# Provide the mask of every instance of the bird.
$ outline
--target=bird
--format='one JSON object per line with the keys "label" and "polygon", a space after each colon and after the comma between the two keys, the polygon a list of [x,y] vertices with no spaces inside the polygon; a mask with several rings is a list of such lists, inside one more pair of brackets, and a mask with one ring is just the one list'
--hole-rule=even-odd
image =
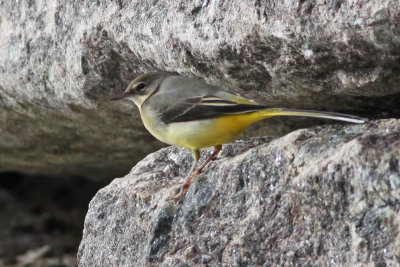
{"label": "bird", "polygon": [[[365,123],[367,119],[356,116],[337,113],[287,108],[270,107],[256,102],[229,90],[217,86],[211,85],[200,79],[177,75],[165,72],[151,72],[139,76],[131,81],[124,92],[111,98],[112,101],[123,99],[128,99],[134,102],[140,112],[141,119],[145,127],[155,138],[167,144],[183,147],[191,151],[194,159],[193,163],[186,177],[179,193],[171,199],[178,200],[184,196],[196,177],[203,172],[206,167],[217,155],[222,150],[222,145],[235,141],[246,128],[258,121],[275,116],[300,116],[335,120],[353,123]],[[214,147],[214,151],[196,171],[196,168],[201,157],[200,150],[209,147]]]}

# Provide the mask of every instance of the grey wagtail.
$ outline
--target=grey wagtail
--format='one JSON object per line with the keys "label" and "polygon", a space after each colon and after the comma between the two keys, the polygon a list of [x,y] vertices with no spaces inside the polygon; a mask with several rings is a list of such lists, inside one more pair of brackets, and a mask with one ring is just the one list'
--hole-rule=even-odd
{"label": "grey wagtail", "polygon": [[[279,108],[273,108],[260,104],[217,86],[210,85],[201,80],[159,72],[142,75],[133,80],[122,94],[114,97],[110,100],[127,98],[131,100],[138,106],[144,126],[154,137],[167,144],[180,146],[189,149],[194,154],[194,162],[179,193],[173,198],[177,200],[185,194],[194,178],[200,174],[207,165],[219,152],[222,148],[222,144],[229,143],[237,139],[244,129],[256,122],[274,116],[300,116],[329,119],[355,123],[365,123],[367,119],[345,114],[295,109]],[[214,151],[195,172],[195,168],[200,158],[200,149],[214,146]]]}

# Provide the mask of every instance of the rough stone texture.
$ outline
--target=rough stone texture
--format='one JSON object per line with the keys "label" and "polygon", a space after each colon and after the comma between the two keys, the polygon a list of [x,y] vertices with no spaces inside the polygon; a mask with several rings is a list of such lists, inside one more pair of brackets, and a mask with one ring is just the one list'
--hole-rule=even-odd
{"label": "rough stone texture", "polygon": [[[371,117],[390,117],[400,114],[400,9],[399,0],[344,0],[324,1],[304,0],[296,2],[289,0],[254,1],[250,4],[243,0],[191,1],[37,1],[0,1],[0,158],[0,171],[15,170],[35,172],[80,174],[95,177],[114,177],[127,171],[134,162],[159,145],[154,139],[150,138],[141,125],[135,108],[129,102],[109,103],[109,97],[121,91],[139,73],[159,69],[204,78],[209,82],[233,89],[266,104],[309,108],[367,114]],[[298,127],[297,119],[282,127],[277,119],[261,125],[260,133],[278,134]]]}
{"label": "rough stone texture", "polygon": [[127,176],[114,180],[111,184],[99,191],[90,203],[78,256],[79,266],[400,266],[400,119],[374,121],[364,125],[343,125],[321,126],[310,129],[298,130],[278,139],[254,139],[224,146],[222,153],[194,183],[184,198],[177,202],[168,200],[179,188],[178,182],[190,168],[191,156],[186,150],[175,147],[168,147],[148,156],[136,165]]}

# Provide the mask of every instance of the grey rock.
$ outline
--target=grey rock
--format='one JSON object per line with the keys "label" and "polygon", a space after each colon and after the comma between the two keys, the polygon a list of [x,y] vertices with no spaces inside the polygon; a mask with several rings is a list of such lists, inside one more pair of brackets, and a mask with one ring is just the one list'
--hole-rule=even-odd
{"label": "grey rock", "polygon": [[374,121],[364,125],[330,125],[298,130],[280,138],[256,138],[224,146],[221,154],[190,188],[185,197],[177,202],[168,199],[179,191],[179,183],[188,170],[192,161],[190,153],[182,148],[168,147],[149,155],[135,166],[127,176],[117,179],[97,193],[90,204],[78,256],[79,266],[398,266],[400,262],[400,119]]}
{"label": "grey rock", "polygon": [[[247,1],[234,0],[230,1],[72,1],[0,1],[0,171],[11,170],[85,175],[99,178],[120,176],[131,168],[133,163],[160,146],[142,127],[136,110],[131,103],[109,103],[110,96],[120,93],[134,77],[141,73],[153,70],[163,70],[206,79],[210,83],[230,88],[266,104],[277,106],[318,109],[367,114],[371,117],[392,117],[400,114],[400,67],[400,3],[396,0],[351,1],[343,0],[316,2],[311,0],[299,1],[256,1],[250,5]],[[272,120],[267,124],[261,124],[252,130],[261,134],[282,134],[299,127],[299,120],[290,120],[283,126],[280,120]]]}

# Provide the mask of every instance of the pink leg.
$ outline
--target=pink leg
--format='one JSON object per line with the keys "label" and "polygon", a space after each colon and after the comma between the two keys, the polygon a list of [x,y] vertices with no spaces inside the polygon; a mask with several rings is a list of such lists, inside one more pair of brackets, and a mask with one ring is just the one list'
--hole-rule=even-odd
{"label": "pink leg", "polygon": [[217,154],[221,151],[222,147],[222,145],[217,145],[219,146],[215,146],[213,153],[209,156],[205,162],[197,169],[197,171],[193,173],[195,167],[200,157],[200,154],[198,150],[198,158],[196,153],[194,151],[195,158],[195,162],[192,167],[183,185],[179,194],[173,197],[174,200],[179,200],[187,191],[192,183],[194,178],[195,178],[203,172],[203,170]]}

